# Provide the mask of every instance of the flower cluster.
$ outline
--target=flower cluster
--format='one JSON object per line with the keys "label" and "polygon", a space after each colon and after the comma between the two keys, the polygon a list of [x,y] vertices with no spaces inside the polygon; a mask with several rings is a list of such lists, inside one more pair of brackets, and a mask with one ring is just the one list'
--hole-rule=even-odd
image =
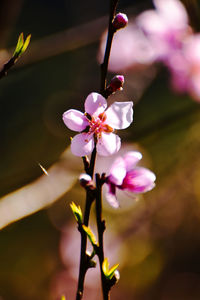
{"label": "flower cluster", "polygon": [[[111,54],[109,68],[113,71],[125,70],[140,65],[147,65],[159,62],[163,63],[168,69],[170,73],[171,83],[172,87],[177,91],[187,93],[196,100],[200,102],[200,33],[194,33],[189,24],[189,19],[184,5],[178,0],[153,0],[155,9],[145,11],[138,15],[134,21],[130,22],[128,27],[124,30],[123,34],[119,32],[115,37]],[[99,53],[99,59],[100,59],[105,39],[103,38]]]}
{"label": "flower cluster", "polygon": [[[115,102],[107,108],[107,100],[102,95],[92,92],[94,93],[89,94],[85,101],[85,113],[83,113],[74,109],[71,109],[63,113],[63,120],[66,126],[71,130],[80,132],[71,140],[71,150],[74,155],[79,156],[85,156],[91,154],[95,146],[97,150],[97,153],[103,156],[111,155],[115,153],[120,149],[121,141],[119,137],[114,133],[114,129],[123,129],[128,127],[133,121],[133,102]],[[155,175],[147,169],[135,166],[142,157],[141,153],[134,151],[126,153],[123,157],[119,157],[115,160],[105,181],[107,187],[106,197],[108,202],[114,207],[118,207],[118,202],[116,196],[116,190],[118,189],[131,192],[135,194],[147,192],[154,187]],[[83,187],[92,186],[92,178],[87,174],[82,174],[80,177],[80,182]]]}
{"label": "flower cluster", "polygon": [[[94,178],[94,172],[96,155],[107,156],[112,155],[118,152],[121,146],[121,141],[120,136],[116,135],[115,130],[125,129],[133,122],[133,102],[114,102],[109,106],[106,99],[117,91],[123,90],[124,79],[123,75],[115,75],[107,86],[106,81],[109,58],[113,36],[117,32],[128,24],[128,19],[126,15],[122,13],[115,14],[117,1],[111,1],[111,8],[109,22],[109,28],[106,48],[103,61],[101,65],[101,81],[100,88],[101,94],[93,92],[87,96],[84,105],[85,112],[81,112],[75,109],[69,109],[63,113],[63,120],[65,125],[71,130],[78,132],[71,140],[71,150],[74,155],[82,157],[84,165],[85,173],[82,173],[79,178],[80,185],[86,190],[86,198],[84,216],[80,207],[73,202],[70,205],[78,226],[81,236],[81,249],[79,275],[77,294],[77,299],[81,299],[83,294],[84,281],[87,270],[96,266],[96,262],[92,259],[97,255],[98,256],[101,275],[103,298],[108,300],[111,287],[119,280],[118,264],[113,265],[110,269],[108,259],[104,256],[103,241],[103,237],[105,229],[105,222],[102,218],[102,186],[107,187],[106,198],[110,205],[117,209],[119,205],[117,198],[117,189],[134,194],[143,193],[151,190],[155,185],[155,176],[150,170],[135,166],[143,156],[138,152],[134,151],[126,153],[123,157],[118,157],[113,163],[108,174],[104,173],[102,174],[96,173]],[[96,202],[96,221],[98,236],[97,238],[88,224],[90,215],[91,206],[94,199]],[[87,252],[87,240],[88,238],[93,249],[91,253]],[[91,154],[91,158],[87,156]]]}
{"label": "flower cluster", "polygon": [[[84,158],[85,164],[85,170],[87,174],[81,174],[79,178],[81,186],[87,189],[94,190],[95,186],[89,170],[91,163],[87,156],[94,153],[91,157],[92,164],[94,165],[96,153],[102,156],[107,156],[112,155],[118,152],[121,146],[121,140],[119,136],[114,133],[115,130],[124,129],[128,127],[133,121],[133,102],[115,102],[109,106],[106,99],[117,91],[123,89],[124,79],[124,75],[117,75],[112,78],[109,85],[104,89],[102,93],[106,98],[105,98],[99,93],[93,92],[87,96],[84,105],[85,113],[81,112],[75,109],[69,109],[63,113],[63,120],[65,125],[71,130],[78,132],[71,140],[71,150],[74,155]],[[103,184],[107,187],[106,198],[110,205],[116,208],[119,206],[117,198],[117,190],[125,191],[134,194],[143,193],[151,190],[155,185],[155,175],[148,169],[136,166],[138,162],[142,157],[141,153],[134,151],[126,153],[123,157],[118,157],[113,163],[108,174],[100,176]],[[112,21],[113,33],[124,27],[129,23],[126,14],[118,13]],[[98,185],[96,178],[96,186]]]}

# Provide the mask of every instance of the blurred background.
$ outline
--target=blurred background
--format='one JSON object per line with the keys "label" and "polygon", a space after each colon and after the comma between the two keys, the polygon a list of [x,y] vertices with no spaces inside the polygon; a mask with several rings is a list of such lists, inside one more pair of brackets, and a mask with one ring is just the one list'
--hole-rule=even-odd
{"label": "blurred background", "polygon": [[[62,113],[70,108],[83,110],[84,100],[90,92],[99,90],[100,80],[100,70],[98,58],[100,40],[107,27],[109,6],[106,0],[97,1],[47,0],[0,0],[0,62],[2,66],[11,56],[21,31],[26,36],[31,33],[31,42],[27,50],[17,63],[0,82],[1,120],[0,175],[0,300],[59,300],[63,293],[67,300],[75,299],[76,285],[78,273],[80,238],[69,205],[72,200],[84,207],[84,192],[79,186],[77,178],[82,170],[82,160],[72,155],[69,148],[72,132],[66,128],[62,121]],[[152,65],[120,71],[125,75],[124,90],[111,97],[112,101],[134,101],[134,122],[128,129],[119,133],[123,142],[122,152],[130,149],[142,151],[143,156],[142,165],[151,169],[157,176],[156,189],[140,197],[138,201],[121,199],[121,208],[117,210],[111,208],[104,201],[104,215],[107,227],[105,234],[105,253],[113,265],[119,262],[120,280],[111,293],[111,299],[144,300],[196,300],[200,299],[200,146],[200,104],[186,94],[175,93],[170,87],[168,70],[162,65]],[[144,10],[154,8],[151,0],[120,0],[118,10],[133,18]],[[101,299],[98,270],[89,270],[86,282],[85,300]],[[200,6],[196,0],[187,1],[183,1],[187,10],[194,32],[198,32],[200,25],[199,17]],[[111,163],[110,158],[98,158],[97,167]],[[94,215],[93,211],[91,225],[95,232]],[[48,171],[48,175],[44,174],[42,167]],[[116,74],[109,72],[109,78]]]}

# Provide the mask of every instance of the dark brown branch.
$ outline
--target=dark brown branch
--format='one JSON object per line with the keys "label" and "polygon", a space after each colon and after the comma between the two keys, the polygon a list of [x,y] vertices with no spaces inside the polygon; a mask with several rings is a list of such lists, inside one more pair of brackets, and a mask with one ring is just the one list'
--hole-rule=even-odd
{"label": "dark brown branch", "polygon": [[[79,273],[78,286],[77,291],[76,300],[81,300],[83,295],[84,285],[85,276],[87,271],[90,266],[89,265],[89,258],[86,253],[87,241],[87,236],[81,225],[79,226],[79,230],[81,234],[81,247],[80,260]],[[92,203],[94,199],[94,190],[92,190],[88,189],[86,193],[86,201],[84,218],[83,223],[86,226],[88,226],[90,213]]]}
{"label": "dark brown branch", "polygon": [[109,282],[105,276],[102,269],[102,265],[104,260],[104,251],[103,240],[103,236],[105,229],[105,222],[102,218],[102,186],[103,182],[101,179],[99,174],[96,174],[96,217],[97,223],[98,237],[99,245],[97,253],[99,260],[100,269],[101,275],[101,279],[103,295],[103,299],[105,300],[109,300],[109,293],[110,289]]}
{"label": "dark brown branch", "polygon": [[7,63],[6,62],[0,72],[0,79],[7,75],[8,70],[15,65],[16,59],[17,58],[13,56]]}
{"label": "dark brown branch", "polygon": [[[87,271],[90,266],[89,265],[90,260],[86,253],[87,243],[87,237],[86,233],[82,228],[82,226],[79,226],[79,230],[81,234],[81,247],[80,260],[79,273],[78,286],[77,291],[76,300],[81,300],[83,295],[84,285],[85,276]],[[83,224],[87,227],[89,223],[89,219],[91,208],[92,203],[95,198],[95,192],[89,188],[86,191],[86,200],[84,218]],[[93,177],[96,157],[96,144],[92,153],[90,164],[89,164],[87,159],[83,157],[83,160],[85,168],[86,173],[92,177]]]}
{"label": "dark brown branch", "polygon": [[118,3],[118,0],[111,0],[110,3],[110,9],[109,20],[108,31],[107,40],[104,58],[103,62],[101,65],[101,79],[100,88],[100,92],[104,97],[104,94],[106,86],[106,79],[107,75],[108,65],[110,54],[112,43],[113,38],[115,31],[115,30],[113,27],[112,22],[115,15],[117,3]]}

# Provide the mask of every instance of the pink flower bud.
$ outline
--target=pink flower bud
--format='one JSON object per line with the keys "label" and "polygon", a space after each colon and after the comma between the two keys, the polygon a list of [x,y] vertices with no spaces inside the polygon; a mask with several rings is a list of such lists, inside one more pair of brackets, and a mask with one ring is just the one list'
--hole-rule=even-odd
{"label": "pink flower bud", "polygon": [[113,77],[110,83],[110,86],[113,90],[114,93],[116,90],[122,90],[123,88],[124,80],[124,76],[122,75],[117,75]]}
{"label": "pink flower bud", "polygon": [[115,30],[118,30],[122,28],[126,27],[126,26],[128,23],[128,19],[127,15],[122,13],[118,13],[115,17],[113,21],[113,26]]}
{"label": "pink flower bud", "polygon": [[123,90],[124,78],[124,76],[122,75],[117,75],[113,77],[110,83],[107,87],[105,91],[105,96],[106,98],[117,91],[118,90]]}

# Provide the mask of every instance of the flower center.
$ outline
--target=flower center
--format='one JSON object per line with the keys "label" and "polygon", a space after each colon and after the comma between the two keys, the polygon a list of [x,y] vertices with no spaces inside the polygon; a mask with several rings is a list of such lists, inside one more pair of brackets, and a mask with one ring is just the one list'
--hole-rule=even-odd
{"label": "flower center", "polygon": [[103,131],[104,132],[109,133],[114,131],[114,129],[112,127],[105,123],[107,117],[105,113],[106,112],[104,112],[95,117],[91,117],[91,119],[89,119],[89,124],[90,122],[89,129],[89,133],[94,134],[96,138],[100,138]]}

